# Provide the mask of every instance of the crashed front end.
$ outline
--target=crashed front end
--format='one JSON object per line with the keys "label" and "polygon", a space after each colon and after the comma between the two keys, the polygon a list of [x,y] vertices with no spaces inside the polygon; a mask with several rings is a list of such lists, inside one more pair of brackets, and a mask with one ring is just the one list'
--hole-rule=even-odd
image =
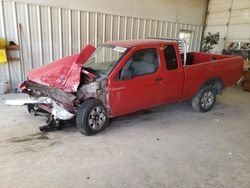
{"label": "crashed front end", "polygon": [[37,103],[38,107],[52,114],[56,118],[63,120],[68,120],[73,118],[77,110],[77,106],[86,99],[92,98],[96,98],[104,103],[106,107],[108,103],[106,80],[91,80],[87,78],[84,84],[80,86],[77,92],[66,92],[60,89],[55,88],[35,83],[29,80],[24,82],[20,85],[20,88],[23,93],[27,93],[34,101],[31,103]]}
{"label": "crashed front end", "polygon": [[[110,109],[109,100],[108,77],[129,49],[107,43],[100,45],[97,49],[90,45],[85,46],[79,54],[63,58],[36,69],[30,71],[27,77],[27,80],[20,84],[20,89],[23,93],[27,93],[31,99],[30,101],[24,101],[19,105],[28,105],[28,111],[33,111],[48,116],[47,125],[39,128],[43,131],[54,129],[61,129],[60,124],[62,121],[71,119],[75,116],[80,117],[84,114],[84,118],[82,120],[78,118],[76,123],[82,133],[87,135],[91,133],[90,128],[95,132],[100,131],[108,123],[108,119],[112,116]],[[81,109],[87,108],[91,101],[95,101],[99,103],[100,106],[92,108],[92,111],[81,111]],[[88,132],[83,133],[83,129]]]}
{"label": "crashed front end", "polygon": [[83,69],[82,66],[95,50],[93,46],[87,45],[80,54],[58,60],[42,67],[32,70],[28,75],[27,80],[21,83],[19,87],[22,93],[26,93],[30,96],[31,100],[22,103],[29,106],[31,111],[41,111],[46,113],[49,117],[48,124],[53,126],[62,120],[71,120],[76,114],[78,106],[85,100],[91,98],[99,99],[108,109],[107,84],[106,78],[97,78],[97,76]]}
{"label": "crashed front end", "polygon": [[23,93],[27,93],[34,101],[30,102],[40,109],[42,109],[47,112],[53,115],[54,119],[67,120],[68,120],[73,118],[76,111],[76,103],[75,103],[77,98],[74,94],[65,92],[59,89],[35,83],[31,81],[26,81],[20,85],[20,88]]}
{"label": "crashed front end", "polygon": [[39,84],[33,82],[28,80],[24,82],[20,85],[20,89],[21,89],[23,93],[27,93],[31,97],[32,101],[25,104],[30,105],[35,105],[31,107],[33,111],[42,111],[47,113],[48,117],[47,125],[40,127],[40,131],[45,131],[53,129],[61,129],[61,121],[69,120],[75,117],[78,107],[83,101],[87,99],[94,98],[100,100],[108,110],[109,107],[108,98],[107,82],[105,79],[101,80],[92,80],[85,76],[83,76],[85,81],[81,84],[76,92],[66,92],[60,89],[55,88]]}

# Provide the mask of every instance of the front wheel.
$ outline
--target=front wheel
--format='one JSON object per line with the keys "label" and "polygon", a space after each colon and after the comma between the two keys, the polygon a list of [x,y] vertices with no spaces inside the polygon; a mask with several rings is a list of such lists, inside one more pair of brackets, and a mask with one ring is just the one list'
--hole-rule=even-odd
{"label": "front wheel", "polygon": [[216,89],[214,87],[210,86],[207,85],[207,86],[202,87],[200,91],[195,95],[191,101],[193,109],[196,111],[201,112],[207,112],[212,109],[216,101]]}
{"label": "front wheel", "polygon": [[82,103],[82,105],[78,108],[76,118],[76,124],[79,131],[80,132],[83,134],[88,136],[93,135],[103,130],[107,127],[109,123],[109,119],[107,115],[107,112],[105,108],[101,102],[95,99],[91,99]]}

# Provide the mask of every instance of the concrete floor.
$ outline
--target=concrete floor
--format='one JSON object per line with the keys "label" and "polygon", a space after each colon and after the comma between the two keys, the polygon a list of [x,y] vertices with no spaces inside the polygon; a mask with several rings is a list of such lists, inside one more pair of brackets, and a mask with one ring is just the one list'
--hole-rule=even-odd
{"label": "concrete floor", "polygon": [[218,97],[217,103],[212,111],[203,114],[194,112],[188,103],[178,103],[160,107],[113,120],[110,126],[100,134],[91,137],[87,137],[80,134],[73,125],[69,125],[61,131],[51,132],[44,134],[39,133],[38,127],[44,124],[45,119],[41,117],[35,117],[27,113],[25,107],[8,107],[4,105],[4,100],[25,97],[19,94],[0,95],[0,176],[0,187],[58,187],[62,188],[75,187],[98,187],[102,188],[139,187],[218,187],[232,188],[237,187],[250,187],[250,93],[244,92],[236,88],[227,88],[223,95]]}

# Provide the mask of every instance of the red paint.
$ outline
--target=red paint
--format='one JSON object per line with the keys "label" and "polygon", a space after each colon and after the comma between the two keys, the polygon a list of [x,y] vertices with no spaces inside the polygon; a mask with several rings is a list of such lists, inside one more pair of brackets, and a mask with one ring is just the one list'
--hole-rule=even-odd
{"label": "red paint", "polygon": [[[67,57],[58,60],[46,65],[39,68],[33,70],[29,72],[28,76],[28,80],[33,82],[63,90],[67,92],[76,92],[78,86],[80,82],[81,67],[95,50],[95,47],[91,46],[92,45],[88,45],[83,48],[83,49],[80,54]],[[93,74],[87,74],[90,75],[92,79],[93,78]],[[22,86],[20,89],[23,90]]]}
{"label": "red paint", "polygon": [[[160,105],[160,104],[164,104],[191,99],[206,81],[212,78],[219,78],[222,80],[225,87],[235,84],[240,79],[243,68],[243,59],[240,57],[235,57],[215,54],[197,53],[193,53],[194,58],[193,60],[193,64],[185,67],[183,67],[179,50],[176,43],[161,41],[158,42],[150,40],[145,42],[145,39],[141,42],[137,40],[135,41],[122,41],[120,45],[118,41],[109,44],[119,45],[125,47],[132,47],[132,49],[121,61],[111,74],[109,78],[109,90],[110,112],[110,116],[114,117]],[[133,78],[130,80],[115,80],[116,76],[120,71],[132,54],[136,51],[145,48],[157,48],[160,59],[160,68],[156,73]],[[171,44],[175,46],[178,63],[178,68],[174,70],[167,70],[162,47]],[[217,58],[217,60],[211,62],[211,58]],[[162,78],[162,81],[156,81],[157,78]]]}
{"label": "red paint", "polygon": [[[107,101],[110,101],[104,105],[110,108],[108,116],[113,117],[148,108],[163,104],[191,99],[205,82],[210,79],[215,78],[221,79],[225,87],[235,84],[240,79],[243,68],[243,59],[240,57],[235,57],[222,55],[199,53],[189,53],[188,56],[192,57],[192,65],[183,66],[179,50],[177,44],[173,42],[169,42],[161,40],[132,40],[128,41],[115,41],[109,42],[106,44],[131,48],[128,52],[120,61],[107,78],[108,84],[107,89],[103,88],[107,93]],[[80,54],[58,60],[43,67],[31,71],[28,76],[28,80],[41,84],[57,88],[72,93],[76,91],[80,81],[81,67],[87,60],[90,55],[94,52],[94,47],[87,45]],[[158,70],[151,74],[136,77],[126,80],[118,80],[117,76],[132,54],[138,50],[147,48],[153,48],[157,49],[160,66]],[[172,45],[175,47],[178,65],[178,68],[174,70],[167,70],[163,48],[165,45]],[[83,69],[83,73],[93,80],[96,76]],[[25,87],[25,82],[19,86],[23,90]],[[102,101],[104,103],[108,102]]]}

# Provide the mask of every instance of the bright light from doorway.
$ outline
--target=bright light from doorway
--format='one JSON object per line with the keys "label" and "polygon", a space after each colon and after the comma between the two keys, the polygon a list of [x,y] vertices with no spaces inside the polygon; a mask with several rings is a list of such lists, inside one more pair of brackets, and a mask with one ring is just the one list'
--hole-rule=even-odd
{"label": "bright light from doorway", "polygon": [[189,53],[190,47],[191,37],[192,31],[188,30],[180,30],[179,37],[180,38],[185,40],[187,44],[187,50]]}

